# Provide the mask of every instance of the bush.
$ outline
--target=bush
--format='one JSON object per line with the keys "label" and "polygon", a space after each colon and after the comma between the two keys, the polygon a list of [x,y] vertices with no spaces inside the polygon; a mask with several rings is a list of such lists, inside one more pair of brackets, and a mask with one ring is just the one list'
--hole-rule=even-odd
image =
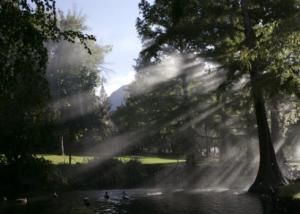
{"label": "bush", "polygon": [[21,161],[2,166],[0,169],[2,177],[0,181],[2,185],[1,189],[5,189],[11,192],[33,191],[49,190],[54,190],[62,187],[67,185],[67,181],[58,168],[51,164],[51,162],[40,158],[35,158],[31,156],[25,156]]}
{"label": "bush", "polygon": [[145,180],[147,177],[147,173],[145,169],[145,166],[141,164],[142,163],[137,160],[131,160],[125,164],[124,169],[126,177],[126,186],[131,187],[135,187],[142,184]]}
{"label": "bush", "polygon": [[111,159],[102,163],[97,163],[97,160],[93,160],[87,164],[68,166],[60,166],[65,168],[64,172],[68,178],[70,184],[74,188],[112,188],[135,187],[139,186],[144,182],[147,177],[145,166],[136,160],[132,160],[126,163],[115,159]]}

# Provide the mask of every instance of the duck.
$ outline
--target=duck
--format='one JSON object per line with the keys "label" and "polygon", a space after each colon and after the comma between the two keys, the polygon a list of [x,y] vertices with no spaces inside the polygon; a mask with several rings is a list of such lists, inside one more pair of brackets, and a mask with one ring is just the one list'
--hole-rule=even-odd
{"label": "duck", "polygon": [[28,201],[26,197],[22,198],[15,199],[17,200],[15,201],[19,204],[21,204],[26,205]]}
{"label": "duck", "polygon": [[104,199],[107,200],[111,197],[110,196],[109,197],[108,192],[105,192]]}
{"label": "duck", "polygon": [[7,202],[7,197],[5,195],[3,198],[2,196],[2,201],[5,202]]}
{"label": "duck", "polygon": [[88,197],[84,197],[83,200],[84,205],[86,206],[90,206],[90,202]]}
{"label": "duck", "polygon": [[57,198],[58,196],[58,195],[55,191],[53,194],[53,197]]}
{"label": "duck", "polygon": [[122,193],[122,199],[124,200],[128,200],[129,198],[126,192],[124,190]]}

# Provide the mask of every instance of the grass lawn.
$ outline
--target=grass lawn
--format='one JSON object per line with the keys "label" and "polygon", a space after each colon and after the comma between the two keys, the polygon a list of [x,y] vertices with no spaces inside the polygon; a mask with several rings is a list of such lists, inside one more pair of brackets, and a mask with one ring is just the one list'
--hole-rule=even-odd
{"label": "grass lawn", "polygon": [[120,156],[122,157],[117,157],[117,159],[123,162],[127,162],[133,159],[137,159],[138,160],[143,164],[173,164],[179,162],[181,163],[186,161],[182,159],[176,160],[178,159],[165,158],[153,156]]}
{"label": "grass lawn", "polygon": [[292,199],[296,200],[300,200],[300,184],[298,183],[294,183],[296,184],[291,184],[284,186],[279,189],[279,197]]}
{"label": "grass lawn", "polygon": [[[117,159],[123,162],[127,162],[134,159],[134,160],[138,160],[143,164],[173,164],[179,162],[184,162],[186,161],[181,159],[179,160],[175,159],[158,157],[154,156],[122,156],[118,157],[114,157]],[[38,157],[42,157],[47,160],[51,161],[54,164],[68,164],[69,160],[68,156],[57,155],[47,154],[40,154],[36,156]],[[94,158],[93,156],[72,156],[72,164],[81,163],[86,163]]]}
{"label": "grass lawn", "polygon": [[[61,155],[43,154],[39,154],[36,156],[40,158],[42,157],[47,160],[51,161],[54,164],[68,164],[69,162],[69,158],[66,154],[65,156]],[[87,163],[89,161],[93,159],[93,157],[91,156],[72,156],[72,164],[81,163]]]}

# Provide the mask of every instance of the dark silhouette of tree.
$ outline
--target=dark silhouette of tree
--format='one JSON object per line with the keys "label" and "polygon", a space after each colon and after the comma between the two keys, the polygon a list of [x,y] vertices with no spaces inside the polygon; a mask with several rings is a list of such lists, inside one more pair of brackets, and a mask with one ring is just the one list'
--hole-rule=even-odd
{"label": "dark silhouette of tree", "polygon": [[89,53],[86,41],[95,39],[93,36],[84,34],[78,31],[62,31],[56,24],[56,9],[54,0],[36,0],[32,1],[20,0],[9,1],[0,1],[0,45],[1,49],[0,58],[0,115],[1,119],[0,126],[0,143],[1,153],[5,155],[9,163],[21,161],[23,157],[32,153],[37,143],[42,143],[47,134],[45,129],[48,128],[45,121],[48,121],[50,116],[47,114],[46,105],[50,98],[47,82],[45,78],[46,65],[48,57],[44,43],[50,40],[54,41],[67,40],[72,42],[80,40]]}
{"label": "dark silhouette of tree", "polygon": [[[141,59],[151,62],[159,60],[163,55],[173,51],[175,47],[186,47],[186,51],[195,52],[207,59],[213,59],[222,65],[222,69],[227,70],[227,80],[223,85],[223,89],[228,88],[241,77],[248,77],[255,111],[260,150],[260,159],[259,170],[254,184],[250,187],[249,191],[259,193],[268,191],[286,183],[278,166],[270,134],[265,105],[265,93],[275,89],[288,90],[298,93],[297,75],[299,69],[295,66],[297,59],[293,56],[298,53],[295,42],[290,41],[298,35],[298,27],[293,25],[297,19],[296,11],[298,2],[293,0],[285,1],[273,1],[275,2],[250,0],[232,1],[223,0],[217,1],[189,1],[177,0],[163,1],[157,0],[152,4],[142,0],[139,5],[141,16],[137,21],[137,28],[145,47],[141,53]],[[283,49],[292,54],[284,53]]]}

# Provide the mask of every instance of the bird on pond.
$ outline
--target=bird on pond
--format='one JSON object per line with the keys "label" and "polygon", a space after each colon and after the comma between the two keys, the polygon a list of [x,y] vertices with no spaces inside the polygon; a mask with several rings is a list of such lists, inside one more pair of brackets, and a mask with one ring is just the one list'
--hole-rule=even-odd
{"label": "bird on pond", "polygon": [[59,196],[58,195],[55,191],[53,194],[53,198],[54,196],[55,198]]}
{"label": "bird on pond", "polygon": [[108,194],[108,192],[105,192],[104,199],[108,200],[110,197]]}
{"label": "bird on pond", "polygon": [[84,205],[89,206],[90,206],[90,202],[88,197],[84,197],[83,199]]}
{"label": "bird on pond", "polygon": [[17,200],[15,201],[19,204],[23,204],[23,205],[27,204],[28,201],[26,197],[22,198],[15,199]]}
{"label": "bird on pond", "polygon": [[124,190],[122,193],[122,199],[124,200],[128,200],[129,198],[126,192]]}

